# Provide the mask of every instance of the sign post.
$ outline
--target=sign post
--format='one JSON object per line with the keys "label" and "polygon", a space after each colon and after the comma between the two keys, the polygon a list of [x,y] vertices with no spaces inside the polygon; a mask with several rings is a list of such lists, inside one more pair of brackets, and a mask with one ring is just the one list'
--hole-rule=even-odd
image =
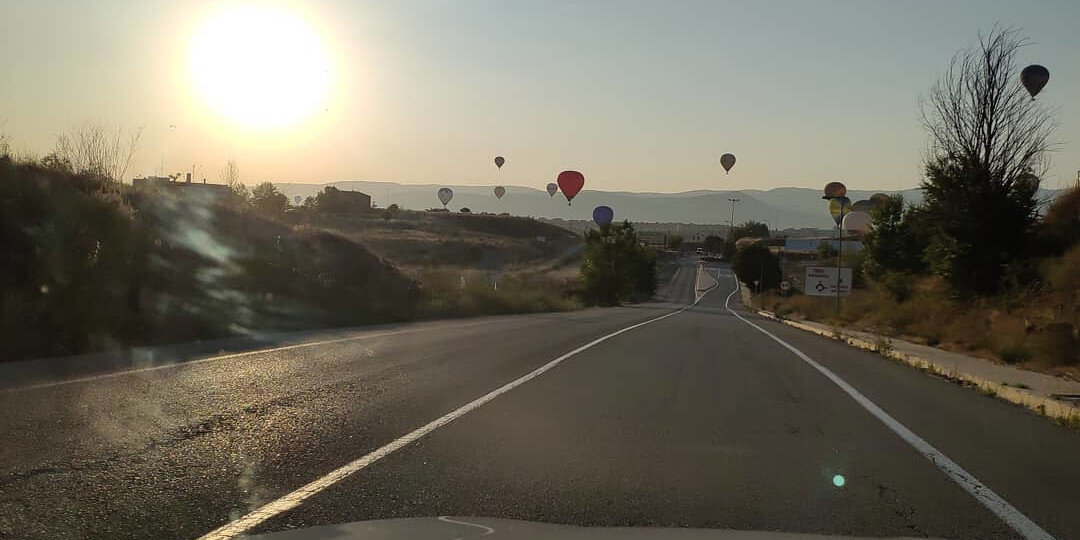
{"label": "sign post", "polygon": [[837,297],[849,295],[852,281],[852,268],[806,267],[804,293],[809,296]]}

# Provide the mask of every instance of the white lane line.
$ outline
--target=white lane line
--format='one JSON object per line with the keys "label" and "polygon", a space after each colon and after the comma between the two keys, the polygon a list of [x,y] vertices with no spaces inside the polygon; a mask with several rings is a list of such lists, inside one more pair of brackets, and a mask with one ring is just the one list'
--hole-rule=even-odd
{"label": "white lane line", "polygon": [[[455,520],[447,516],[439,516],[437,519],[444,522],[460,525],[479,528],[484,530],[484,532],[478,536],[486,536],[495,532],[495,529],[481,524],[471,523],[468,522]],[[452,540],[464,540],[464,537],[458,537]]]}
{"label": "white lane line", "polygon": [[302,348],[319,346],[349,341],[368,339],[440,329],[458,328],[491,323],[469,323],[435,328],[421,328],[352,336],[334,339],[300,343],[286,346],[248,351],[185,361],[181,361],[149,367],[112,372],[96,375],[35,384],[25,386],[0,389],[0,394],[74,384],[168,369],[238,358],[255,355],[272,353]]}
{"label": "white lane line", "polygon": [[529,373],[496,389],[361,457],[237,519],[202,536],[199,540],[221,540],[233,538],[250,530],[266,520],[297,507],[305,500],[445,425],[545,373],[569,358],[612,338],[635,329],[679,314],[698,304],[699,299],[688,306],[648,320],[628,326],[603,336],[564,354]]}
{"label": "white lane line", "polygon": [[861,406],[914,448],[985,507],[991,511],[1027,540],[1055,540],[1051,535],[960,466],[886,412],[847,382],[797,348],[761,327],[748,320],[729,307],[730,298],[739,292],[739,284],[736,278],[736,289],[730,293],[725,301],[725,308],[737,318],[766,335],[786,348],[837,385]]}

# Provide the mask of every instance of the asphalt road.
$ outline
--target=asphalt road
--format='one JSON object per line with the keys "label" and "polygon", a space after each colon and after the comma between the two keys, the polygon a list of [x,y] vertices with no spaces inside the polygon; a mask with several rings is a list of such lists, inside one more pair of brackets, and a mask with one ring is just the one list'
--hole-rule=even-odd
{"label": "asphalt road", "polygon": [[[957,538],[1016,538],[1020,534],[822,372],[724,307],[734,284],[727,269],[717,269],[720,285],[693,307],[676,312],[691,299],[694,269],[688,264],[662,292],[669,302],[575,312],[448,321],[349,333],[348,340],[40,387],[0,391],[0,536],[14,538],[196,538],[268,504],[277,510],[246,532],[255,533],[352,521],[419,516],[481,516],[568,524],[722,528],[875,536],[929,536]],[[1011,405],[857,349],[740,312],[747,319],[819,363],[1056,539],[1080,537],[1080,434]],[[281,506],[280,498],[501,387],[505,391],[343,478],[323,482],[292,509]],[[668,316],[565,355],[612,333],[664,315]],[[545,365],[547,370],[511,389],[503,387]]]}

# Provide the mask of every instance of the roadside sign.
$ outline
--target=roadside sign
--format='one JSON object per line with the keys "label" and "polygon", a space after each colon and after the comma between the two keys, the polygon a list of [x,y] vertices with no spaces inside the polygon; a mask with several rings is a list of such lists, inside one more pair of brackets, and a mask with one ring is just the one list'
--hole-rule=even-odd
{"label": "roadside sign", "polygon": [[[837,267],[806,267],[804,293],[810,296],[818,296],[835,297],[837,293]],[[839,268],[839,296],[847,296],[850,292],[850,286],[852,279],[852,270],[848,268]]]}

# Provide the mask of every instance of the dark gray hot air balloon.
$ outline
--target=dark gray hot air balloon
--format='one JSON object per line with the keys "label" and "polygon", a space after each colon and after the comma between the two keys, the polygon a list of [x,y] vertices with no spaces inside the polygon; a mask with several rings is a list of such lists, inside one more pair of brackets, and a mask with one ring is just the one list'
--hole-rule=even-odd
{"label": "dark gray hot air balloon", "polygon": [[452,200],[454,194],[452,189],[448,188],[440,188],[437,193],[438,198],[445,208],[448,203]]}
{"label": "dark gray hot air balloon", "polygon": [[498,156],[494,158],[494,163],[496,164],[497,168],[501,169],[501,168],[505,162],[505,158],[501,156]]}
{"label": "dark gray hot air balloon", "polygon": [[550,197],[553,197],[558,191],[558,185],[555,183],[548,183],[546,187],[546,190]]}
{"label": "dark gray hot air balloon", "polygon": [[730,153],[724,153],[720,158],[720,162],[726,173],[735,165],[736,159],[734,155]]}
{"label": "dark gray hot air balloon", "polygon": [[870,200],[864,199],[854,202],[852,205],[852,211],[857,212],[861,212],[868,213],[873,210],[874,203]]}
{"label": "dark gray hot air balloon", "polygon": [[1024,68],[1021,73],[1021,82],[1034,100],[1036,95],[1045,87],[1049,80],[1049,71],[1043,66],[1035,64],[1036,65],[1030,65]]}
{"label": "dark gray hot air balloon", "polygon": [[498,186],[493,189],[495,195],[498,199],[502,198],[506,191],[504,187],[502,186]]}
{"label": "dark gray hot air balloon", "polygon": [[876,193],[869,198],[874,208],[880,207],[886,202],[888,201],[889,197],[888,195],[881,193]]}

